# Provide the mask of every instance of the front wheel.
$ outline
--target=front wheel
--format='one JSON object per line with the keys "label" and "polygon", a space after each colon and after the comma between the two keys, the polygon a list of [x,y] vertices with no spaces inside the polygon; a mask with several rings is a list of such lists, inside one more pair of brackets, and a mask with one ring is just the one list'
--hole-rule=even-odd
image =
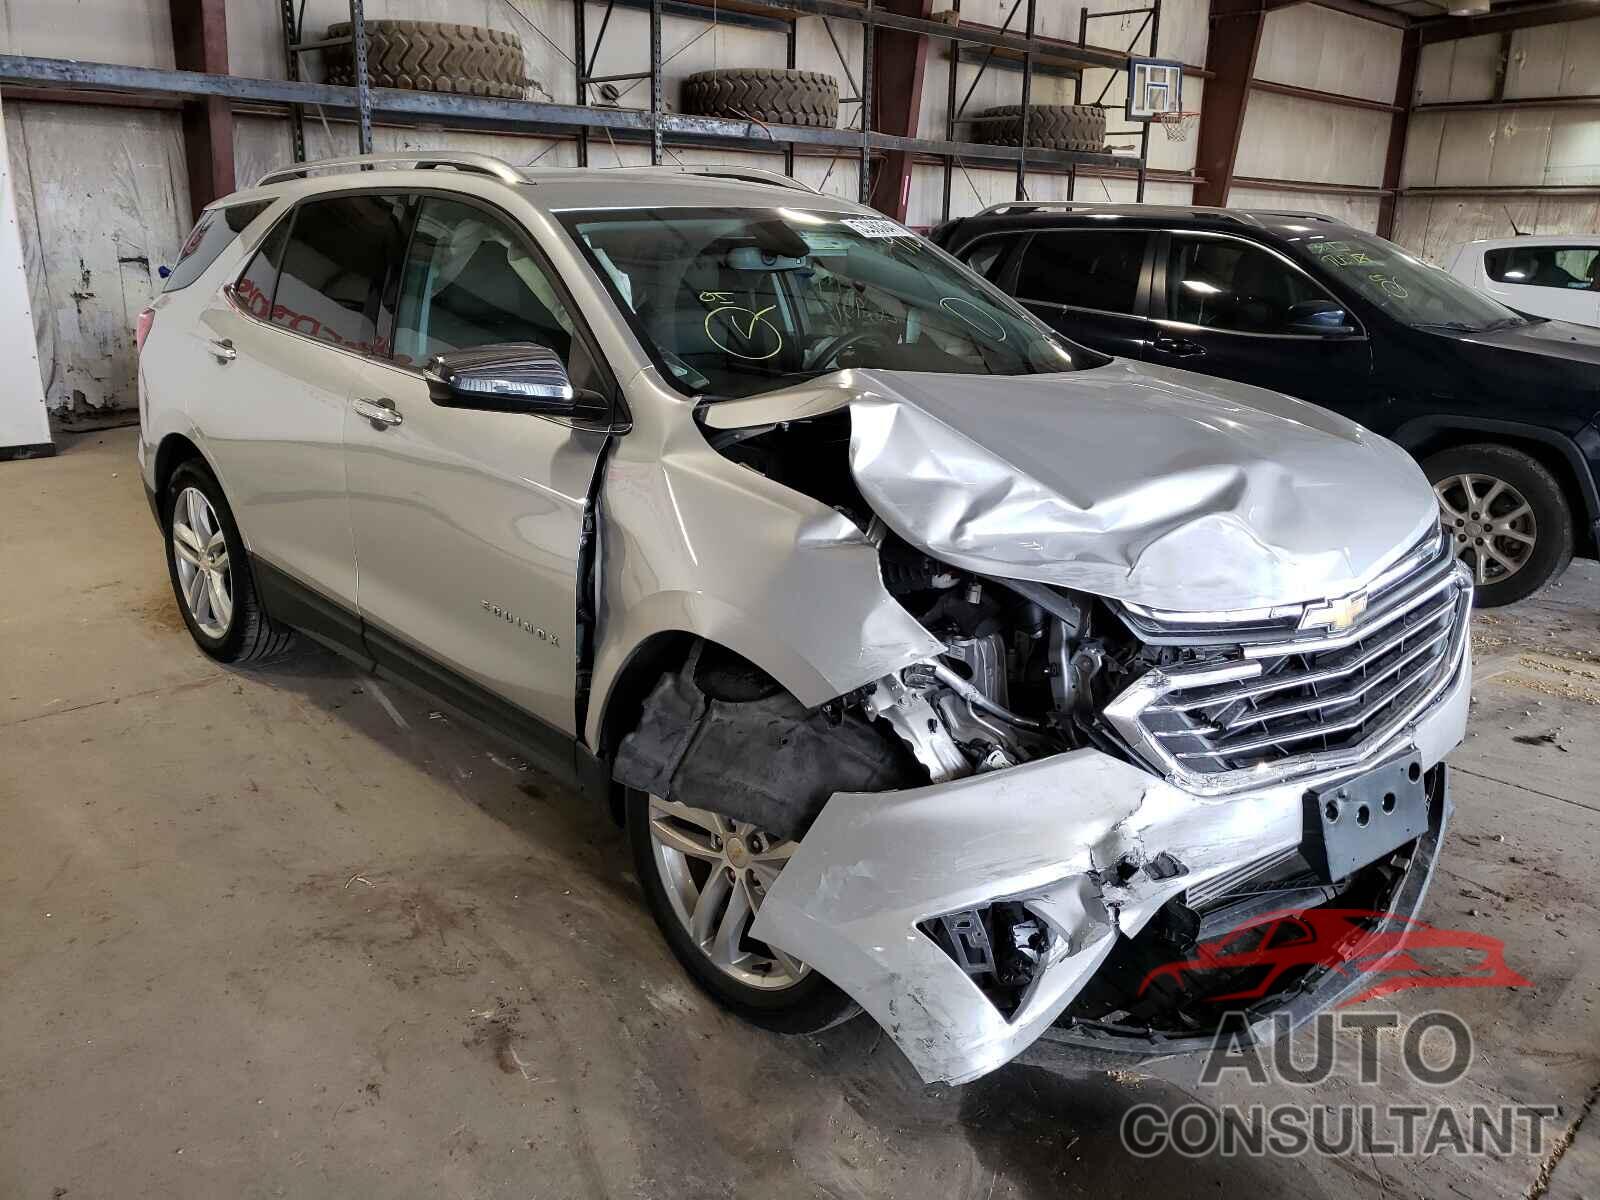
{"label": "front wheel", "polygon": [[748,935],[761,903],[798,843],[770,838],[754,825],[630,789],[626,797],[627,823],[637,873],[648,907],[676,957],[702,989],[740,1017],[771,1031],[790,1034],[815,1033],[848,1019],[860,1011],[850,998],[806,964]]}
{"label": "front wheel", "polygon": [[170,577],[178,605],[195,643],[210,657],[226,663],[263,660],[277,655],[292,643],[293,631],[272,621],[261,605],[237,526],[217,479],[197,460],[179,465],[167,488],[162,512]]}
{"label": "front wheel", "polygon": [[1479,607],[1496,607],[1527,598],[1566,569],[1574,550],[1572,515],[1557,479],[1544,465],[1522,451],[1505,446],[1482,444],[1454,448],[1429,457],[1422,465],[1436,495],[1443,530],[1450,539],[1455,555],[1472,569],[1475,585],[1474,604]]}

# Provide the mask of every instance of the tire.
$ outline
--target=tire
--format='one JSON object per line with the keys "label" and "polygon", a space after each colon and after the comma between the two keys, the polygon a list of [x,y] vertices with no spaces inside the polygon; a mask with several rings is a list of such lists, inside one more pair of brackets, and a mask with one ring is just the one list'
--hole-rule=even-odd
{"label": "tire", "polygon": [[817,972],[809,969],[794,983],[776,990],[744,984],[714,964],[693,938],[670,898],[651,829],[653,797],[629,788],[625,798],[626,824],[636,872],[649,909],[671,950],[695,983],[718,1003],[746,1021],[773,1032],[792,1035],[816,1033],[855,1017],[861,1010],[849,997]]}
{"label": "tire", "polygon": [[824,73],[804,70],[742,68],[705,71],[690,75],[684,84],[682,101],[685,113],[794,125],[833,128],[838,124],[839,94],[836,78]]}
{"label": "tire", "polygon": [[[366,21],[369,86],[506,98],[522,98],[527,85],[521,38],[509,32],[471,25],[427,21],[383,19]],[[328,84],[347,86],[355,84],[352,46],[328,47],[324,52]],[[326,37],[349,37],[350,22],[339,22],[329,26]]]}
{"label": "tire", "polygon": [[[1046,149],[1095,152],[1104,152],[1106,133],[1106,110],[1090,105],[1030,105],[1028,111],[1028,146]],[[974,140],[980,143],[1013,146],[1021,145],[1022,125],[1022,105],[1006,105],[987,109],[980,116],[999,119],[979,121],[972,126]]]}
{"label": "tire", "polygon": [[[1422,466],[1439,499],[1442,525],[1451,536],[1455,553],[1473,568],[1476,585],[1474,603],[1480,607],[1498,607],[1529,597],[1565,570],[1575,551],[1572,513],[1557,479],[1542,463],[1520,450],[1493,444],[1474,444],[1446,450],[1425,460]],[[1487,511],[1469,502],[1489,500]],[[1515,570],[1506,571],[1504,562],[1514,563]]]}
{"label": "tire", "polygon": [[[180,613],[197,645],[210,657],[224,663],[260,662],[278,656],[293,644],[293,631],[273,621],[263,609],[250,572],[246,550],[220,485],[200,461],[190,460],[177,467],[162,498],[162,517],[169,574]],[[187,581],[179,560],[194,561],[174,547],[180,541],[192,551],[194,543],[180,537],[180,527],[201,526],[202,539],[209,547],[218,533],[227,552],[222,584],[232,601],[225,621],[219,618],[209,587],[201,587],[203,606],[198,614],[185,593],[196,573],[191,566]],[[210,520],[196,520],[189,505],[190,492],[200,493],[209,509]]]}

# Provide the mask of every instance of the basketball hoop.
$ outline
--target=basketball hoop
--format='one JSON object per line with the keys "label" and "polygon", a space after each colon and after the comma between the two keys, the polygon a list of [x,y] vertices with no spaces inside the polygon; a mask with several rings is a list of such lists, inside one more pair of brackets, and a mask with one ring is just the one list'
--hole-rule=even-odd
{"label": "basketball hoop", "polygon": [[1199,111],[1170,111],[1153,114],[1153,119],[1162,124],[1170,142],[1186,142],[1192,130],[1198,123],[1200,116]]}

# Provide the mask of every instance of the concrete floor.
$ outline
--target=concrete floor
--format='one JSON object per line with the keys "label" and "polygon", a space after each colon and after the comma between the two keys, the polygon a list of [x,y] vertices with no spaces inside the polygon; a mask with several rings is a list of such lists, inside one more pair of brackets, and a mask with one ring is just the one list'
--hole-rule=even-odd
{"label": "concrete floor", "polygon": [[526,767],[514,752],[422,699],[311,649],[267,670],[222,670],[194,649],[178,616],[133,459],[133,430],[84,435],[55,459],[0,466],[0,1196],[945,1197],[1212,1195],[1593,1197],[1600,1194],[1600,966],[1595,869],[1600,847],[1600,568],[1585,562],[1540,601],[1478,617],[1479,682],[1472,734],[1455,759],[1457,818],[1424,918],[1499,936],[1530,988],[1403,992],[1394,1002],[1406,1014],[1447,1006],[1472,1024],[1478,1052],[1468,1077],[1442,1093],[1390,1081],[1379,1091],[1342,1077],[1315,1089],[1227,1087],[1221,1095],[1251,1102],[1557,1102],[1562,1144],[1496,1159],[1130,1159],[1118,1146],[1117,1121],[1131,1104],[1200,1095],[1182,1064],[1152,1075],[1070,1078],[1015,1065],[965,1088],[921,1087],[890,1043],[862,1020],[817,1039],[774,1038],[725,1017],[687,985],[638,902],[617,829]]}

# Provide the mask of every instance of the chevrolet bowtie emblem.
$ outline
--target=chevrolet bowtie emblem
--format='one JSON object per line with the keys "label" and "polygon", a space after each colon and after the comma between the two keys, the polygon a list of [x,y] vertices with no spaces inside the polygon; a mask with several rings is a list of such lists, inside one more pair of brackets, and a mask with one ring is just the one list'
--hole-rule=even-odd
{"label": "chevrolet bowtie emblem", "polygon": [[1307,608],[1300,623],[1300,629],[1325,628],[1334,632],[1346,631],[1364,614],[1368,606],[1368,596],[1366,592],[1359,592],[1342,598]]}

